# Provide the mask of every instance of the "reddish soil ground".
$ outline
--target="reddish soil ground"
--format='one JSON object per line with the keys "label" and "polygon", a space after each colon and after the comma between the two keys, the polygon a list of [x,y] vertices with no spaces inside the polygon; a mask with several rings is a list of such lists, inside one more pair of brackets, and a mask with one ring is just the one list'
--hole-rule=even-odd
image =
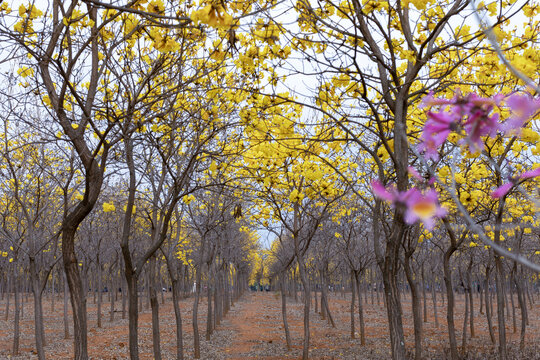
{"label": "reddish soil ground", "polygon": [[[303,328],[303,304],[288,298],[288,317],[293,347],[291,351],[286,350],[281,312],[281,300],[278,293],[268,292],[247,292],[233,307],[207,342],[204,338],[206,326],[206,301],[200,303],[201,359],[296,359],[301,356]],[[310,326],[311,332],[310,359],[388,359],[390,355],[386,314],[382,301],[378,305],[375,296],[373,305],[370,298],[364,303],[366,330],[366,345],[361,347],[359,338],[350,339],[350,295],[332,294],[329,303],[336,324],[335,328],[312,311]],[[104,303],[102,327],[96,328],[96,307],[91,296],[88,304],[89,324],[89,354],[92,359],[129,359],[128,345],[127,320],[121,318],[121,300],[116,303],[115,319],[110,323],[109,316],[110,304]],[[30,302],[25,302],[21,327],[20,356],[11,356],[13,330],[13,304],[10,305],[9,319],[5,320],[6,300],[0,301],[0,359],[35,359],[32,304],[29,296]],[[64,339],[63,312],[61,298],[56,299],[53,311],[50,297],[44,301],[46,339],[46,359],[71,359],[73,350],[72,339]],[[520,310],[516,309],[517,332],[513,332],[511,311],[507,320],[507,335],[512,359],[540,359],[540,300],[530,310],[526,339],[527,348],[524,354],[518,353]],[[428,300],[428,316],[424,325],[424,359],[447,359],[446,309],[442,302],[438,303],[438,315],[439,327],[435,326],[432,303]],[[495,349],[490,340],[485,318],[478,310],[479,301],[475,295],[475,338],[468,337],[467,348],[462,353],[466,359],[490,359],[495,357]],[[171,302],[169,296],[160,307],[161,348],[164,359],[174,359],[176,350],[174,316]],[[152,359],[151,320],[150,312],[144,305],[139,320],[139,339],[141,359]],[[183,319],[185,354],[187,359],[193,359],[193,335],[191,319],[192,299],[184,299],[181,304]],[[412,354],[414,339],[409,297],[405,296],[403,300],[404,317],[403,317],[407,348]],[[455,320],[457,329],[457,339],[461,349],[464,303],[463,297],[458,297]]]}

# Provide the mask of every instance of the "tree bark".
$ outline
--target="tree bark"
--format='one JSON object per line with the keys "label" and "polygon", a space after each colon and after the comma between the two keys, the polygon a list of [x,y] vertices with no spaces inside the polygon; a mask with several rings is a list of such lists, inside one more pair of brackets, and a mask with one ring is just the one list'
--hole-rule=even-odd
{"label": "tree bark", "polygon": [[358,311],[359,319],[360,335],[361,345],[364,346],[365,344],[365,325],[364,320],[363,307],[361,299],[361,294],[360,281],[359,276],[360,278],[360,272],[356,272],[355,275],[356,288],[358,297],[358,303],[359,307]]}
{"label": "tree bark", "polygon": [[30,256],[29,262],[30,274],[32,289],[34,300],[34,327],[36,347],[37,354],[39,360],[45,360],[45,354],[44,350],[45,342],[44,321],[43,317],[42,294],[43,288],[40,283],[39,275],[34,258]]}
{"label": "tree bark", "polygon": [[63,313],[64,327],[64,339],[69,339],[70,336],[69,323],[68,315],[69,289],[64,271],[63,273],[64,289]]}
{"label": "tree bark", "polygon": [[422,342],[423,328],[420,304],[420,299],[417,282],[415,281],[413,271],[410,262],[410,257],[413,254],[408,252],[410,251],[406,251],[404,258],[404,268],[407,281],[410,287],[411,295],[411,302],[412,308],[414,329],[415,343],[415,360],[421,360],[422,356]]}
{"label": "tree bark", "polygon": [[172,297],[176,323],[176,343],[177,341],[176,354],[177,360],[183,360],[184,356],[183,355],[183,332],[182,325],[181,310],[179,304],[179,298],[180,290],[179,285],[177,279],[171,278],[172,286]]}
{"label": "tree bark", "polygon": [[79,264],[75,254],[75,247],[74,245],[76,228],[82,219],[75,223],[65,221],[62,237],[62,252],[64,267],[70,292],[70,297],[71,301],[74,327],[74,360],[88,360],[87,343],[87,324],[86,297],[81,276],[79,269]]}
{"label": "tree bark", "polygon": [[291,351],[291,341],[288,323],[287,319],[286,300],[285,288],[284,284],[285,280],[285,276],[284,275],[280,281],[280,286],[282,309],[282,315],[284,327],[286,341],[287,351]]}
{"label": "tree bark", "polygon": [[485,287],[484,291],[485,299],[485,310],[489,333],[492,344],[495,344],[495,336],[493,330],[491,311],[489,296],[490,291],[489,290],[489,281],[490,267],[486,267],[486,272]]}
{"label": "tree bark", "polygon": [[444,279],[446,290],[447,300],[447,320],[449,340],[451,360],[458,360],[457,344],[455,332],[454,313],[454,295],[452,281],[452,275],[450,267],[450,258],[455,250],[453,246],[445,252],[443,262]]}
{"label": "tree bark", "polygon": [[126,280],[128,297],[128,318],[129,340],[129,344],[130,360],[139,360],[138,337],[138,293],[138,281],[136,274],[133,273],[131,269],[126,268],[125,271]]}
{"label": "tree bark", "polygon": [[102,327],[102,299],[103,301],[102,294],[102,265],[99,260],[99,254],[97,257],[97,293],[98,291],[97,298],[97,327],[100,328]]}
{"label": "tree bark", "polygon": [[351,297],[350,318],[350,331],[351,339],[355,339],[355,313],[354,309],[356,298],[356,283],[354,274],[351,270]]}
{"label": "tree bark", "polygon": [[12,283],[14,294],[14,323],[13,338],[12,351],[12,355],[15,356],[19,355],[20,331],[20,306],[19,301],[20,303],[19,296],[19,277],[14,269],[13,274],[13,279]]}
{"label": "tree bark", "polygon": [[161,360],[160,334],[159,317],[159,303],[156,291],[157,284],[156,281],[156,256],[154,255],[149,258],[149,269],[148,280],[149,278],[148,288],[150,299],[152,318],[152,328],[153,350],[154,360]]}
{"label": "tree bark", "polygon": [[199,299],[201,288],[201,271],[200,267],[195,269],[196,273],[196,289],[194,299],[193,309],[192,316],[192,321],[194,341],[194,358],[199,359],[200,357],[200,343],[198,323],[198,311]]}

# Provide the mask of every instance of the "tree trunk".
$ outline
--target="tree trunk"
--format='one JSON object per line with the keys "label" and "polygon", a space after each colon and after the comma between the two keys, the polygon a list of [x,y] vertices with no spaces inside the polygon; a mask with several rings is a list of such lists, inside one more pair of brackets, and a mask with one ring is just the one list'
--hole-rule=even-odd
{"label": "tree trunk", "polygon": [[176,340],[177,344],[176,351],[176,356],[177,360],[183,360],[183,334],[182,325],[181,310],[179,304],[179,298],[180,290],[178,280],[171,278],[172,286],[172,298],[176,324]]}
{"label": "tree trunk", "polygon": [[424,273],[424,263],[422,263],[421,268],[421,282],[422,286],[423,306],[423,321],[424,323],[427,322],[427,304],[426,287],[426,283]]}
{"label": "tree trunk", "polygon": [[288,323],[287,319],[286,300],[285,288],[284,284],[285,280],[285,276],[283,276],[280,282],[281,297],[282,307],[282,315],[284,327],[286,341],[287,351],[291,351],[291,341]]}
{"label": "tree trunk", "polygon": [[431,298],[433,301],[433,316],[435,319],[435,327],[439,329],[439,315],[437,309],[437,293],[435,288],[436,284],[435,280],[435,276],[433,276],[433,278],[431,282]]}
{"label": "tree trunk", "polygon": [[[384,295],[387,312],[392,353],[392,359],[397,360],[405,359],[406,357],[404,337],[402,321],[402,311],[399,288],[397,282],[398,269],[397,258],[389,256],[387,256],[385,260],[386,265],[381,269],[384,287]],[[387,247],[393,248],[389,241]],[[394,252],[391,249],[386,252]]]}
{"label": "tree trunk", "polygon": [[468,270],[466,274],[467,285],[469,290],[468,295],[469,296],[470,314],[469,319],[470,317],[470,330],[471,338],[475,338],[474,321],[474,309],[473,292],[473,288],[471,278],[472,264],[472,260],[471,258],[470,264]]}
{"label": "tree trunk", "polygon": [[465,299],[465,309],[463,325],[462,338],[462,353],[465,358],[466,351],[467,339],[467,321],[469,317],[469,306],[470,308],[468,292],[471,290],[466,288],[465,291],[464,295]]}
{"label": "tree trunk", "polygon": [[355,339],[355,313],[354,309],[356,297],[356,285],[355,277],[353,272],[351,272],[351,297],[350,318],[350,325],[351,323],[350,329],[351,339]]}
{"label": "tree trunk", "polygon": [[30,274],[32,289],[34,300],[34,323],[35,341],[37,354],[39,360],[45,360],[45,354],[44,350],[45,342],[44,321],[43,317],[42,296],[42,288],[40,282],[38,270],[37,270],[34,257],[30,257],[29,262]]}
{"label": "tree trunk", "polygon": [[521,320],[520,343],[520,350],[523,351],[525,344],[525,336],[527,321],[527,314],[526,303],[523,291],[522,280],[515,277],[515,282],[517,290],[518,301],[521,311]]}
{"label": "tree trunk", "polygon": [[358,297],[358,301],[359,309],[358,308],[359,318],[360,335],[361,345],[364,346],[365,344],[365,325],[364,320],[363,307],[361,299],[361,294],[360,281],[359,276],[360,278],[360,274],[359,272],[355,272],[355,276],[356,288]]}
{"label": "tree trunk", "polygon": [[199,359],[200,357],[200,343],[198,323],[198,311],[199,299],[201,288],[201,271],[200,267],[195,269],[196,273],[196,288],[195,292],[193,308],[192,317],[192,321],[194,341],[194,358]]}
{"label": "tree trunk", "polygon": [[307,360],[309,356],[309,351],[310,331],[309,327],[310,305],[310,291],[306,272],[305,265],[303,262],[303,258],[300,254],[300,252],[297,252],[297,255],[300,278],[303,286],[304,298],[304,312],[303,316],[304,334],[303,350],[302,355],[302,360]]}
{"label": "tree trunk", "polygon": [[12,351],[12,355],[15,356],[19,355],[20,330],[20,321],[19,286],[19,277],[14,269],[13,274],[13,279],[12,284],[14,292],[14,323],[13,338]]}
{"label": "tree trunk", "polygon": [[161,360],[160,336],[159,315],[159,303],[156,291],[156,256],[152,255],[149,260],[148,289],[150,297],[151,310],[152,316],[152,330],[153,350],[154,360]]}
{"label": "tree trunk", "polygon": [[111,271],[110,278],[110,287],[109,291],[110,295],[110,316],[109,321],[111,322],[115,321],[114,320],[115,302],[117,294],[117,292],[116,279],[112,272]]}
{"label": "tree trunk", "polygon": [[490,267],[486,268],[486,276],[484,293],[485,297],[485,310],[491,342],[494,344],[496,343],[495,339],[495,335],[494,335],[492,322],[491,309],[489,302],[489,279]]}
{"label": "tree trunk", "polygon": [[206,331],[205,338],[208,342],[209,341],[212,333],[213,328],[212,327],[212,301],[211,284],[210,280],[211,276],[210,271],[210,265],[208,265],[208,272],[207,293],[207,312]]}
{"label": "tree trunk", "polygon": [[9,317],[10,301],[11,295],[10,297],[11,291],[11,289],[14,289],[13,283],[14,273],[13,267],[11,267],[11,276],[7,276],[6,283],[6,287],[7,295],[5,311],[4,321],[8,321]]}
{"label": "tree trunk", "polygon": [[51,313],[54,313],[55,311],[55,285],[56,287],[55,280],[55,273],[53,270],[51,273]]}
{"label": "tree trunk", "polygon": [[68,307],[69,297],[69,289],[66,278],[65,273],[66,272],[61,272],[63,273],[64,289],[63,313],[64,327],[64,339],[69,339],[70,335],[69,324]]}
{"label": "tree trunk", "polygon": [[447,321],[449,340],[451,360],[457,360],[458,358],[457,344],[455,332],[454,315],[454,295],[452,281],[452,275],[450,267],[450,258],[455,250],[454,245],[445,252],[443,262],[444,280],[446,291],[447,298],[448,302],[447,307]]}
{"label": "tree trunk", "polygon": [[74,360],[88,360],[87,343],[87,323],[86,300],[86,296],[79,268],[79,263],[76,256],[74,243],[75,237],[76,227],[80,222],[68,225],[67,219],[63,225],[62,244],[62,254],[65,271],[70,292],[70,296],[71,302],[74,327]]}
{"label": "tree trunk", "polygon": [[121,314],[122,319],[125,319],[126,315],[126,305],[128,294],[128,288],[127,283],[125,277],[122,277],[122,316]]}
{"label": "tree trunk", "polygon": [[102,273],[102,265],[99,261],[99,257],[98,255],[97,262],[97,290],[98,294],[97,295],[97,327],[100,328],[102,327]]}
{"label": "tree trunk", "polygon": [[129,340],[129,344],[130,360],[139,360],[138,337],[138,295],[138,280],[136,275],[130,269],[126,269],[125,273],[127,286],[128,298],[128,318]]}
{"label": "tree trunk", "polygon": [[506,333],[505,318],[505,306],[504,283],[504,271],[502,261],[498,255],[495,255],[496,277],[497,310],[498,327],[499,341],[499,360],[506,360],[508,355],[507,354]]}
{"label": "tree trunk", "polygon": [[404,258],[404,267],[406,278],[410,288],[411,294],[411,302],[412,308],[414,329],[415,343],[415,360],[421,360],[422,356],[422,334],[423,334],[420,303],[420,299],[417,282],[415,281],[413,271],[411,267],[410,261],[410,257],[413,254],[408,252],[410,251],[406,251]]}
{"label": "tree trunk", "polygon": [[482,315],[484,315],[483,306],[484,308],[484,291],[485,291],[483,283],[484,282],[478,281],[479,285],[479,296],[480,306],[479,313]]}

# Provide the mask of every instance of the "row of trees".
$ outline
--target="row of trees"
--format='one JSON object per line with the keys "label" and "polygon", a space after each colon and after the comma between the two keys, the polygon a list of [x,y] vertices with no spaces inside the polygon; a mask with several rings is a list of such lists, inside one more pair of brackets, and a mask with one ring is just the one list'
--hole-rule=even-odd
{"label": "row of trees", "polygon": [[[459,356],[453,318],[453,282],[475,269],[482,282],[496,281],[499,356],[507,358],[504,309],[510,288],[523,300],[538,255],[538,181],[539,128],[534,116],[540,106],[528,95],[510,97],[514,92],[533,93],[538,72],[538,24],[533,20],[539,9],[533,4],[482,3],[473,9],[469,1],[325,2],[232,2],[175,3],[158,0],[102,3],[74,0],[69,2],[52,1],[45,9],[30,1],[14,11],[2,3],[0,29],[6,63],[13,68],[4,76],[2,153],[3,245],[7,267],[16,273],[28,265],[36,309],[36,342],[40,359],[44,357],[40,298],[57,261],[62,260],[73,311],[75,359],[87,359],[86,291],[81,270],[94,263],[99,274],[104,265],[120,267],[127,286],[131,359],[138,359],[137,331],[139,283],[146,275],[153,312],[154,356],[160,359],[156,275],[164,259],[176,297],[188,263],[196,283],[194,314],[196,319],[202,277],[218,279],[214,291],[226,293],[241,280],[247,282],[251,264],[262,273],[266,268],[283,287],[290,271],[302,286],[304,306],[304,358],[308,357],[311,301],[314,280],[322,285],[321,306],[329,313],[326,292],[330,269],[336,267],[358,293],[366,268],[383,284],[393,358],[406,358],[399,280],[405,277],[412,291],[415,326],[415,357],[422,358],[421,294],[425,292],[424,272],[429,259],[438,259],[446,290],[449,344],[453,360]],[[253,232],[258,227],[277,237],[269,256],[254,255]],[[85,260],[84,243],[101,250],[96,258]],[[513,28],[512,18],[527,19],[521,31]],[[179,354],[181,358],[181,320],[177,311]]]}

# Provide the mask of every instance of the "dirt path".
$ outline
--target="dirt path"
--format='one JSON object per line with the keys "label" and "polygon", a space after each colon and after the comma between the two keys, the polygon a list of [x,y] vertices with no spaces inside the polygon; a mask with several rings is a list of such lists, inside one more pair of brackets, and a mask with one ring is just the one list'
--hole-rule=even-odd
{"label": "dirt path", "polygon": [[[247,292],[234,305],[208,341],[203,338],[206,325],[206,300],[202,300],[199,310],[199,327],[201,331],[201,360],[272,360],[301,358],[303,334],[303,304],[289,298],[287,302],[287,312],[292,342],[291,352],[286,350],[281,312],[281,301],[279,293],[269,292]],[[366,327],[366,346],[361,346],[358,338],[350,339],[350,297],[332,293],[329,304],[336,323],[336,329],[312,309],[310,320],[310,360],[377,360],[390,358],[386,315],[383,304],[364,303]],[[96,360],[129,360],[128,347],[127,319],[122,319],[119,312],[112,323],[108,319],[108,312],[104,310],[103,328],[96,328],[96,308],[90,299],[88,337],[90,358]],[[13,330],[12,309],[8,321],[4,320],[5,302],[0,302],[0,360],[11,358],[19,360],[36,359],[33,330],[33,311],[29,301],[25,302],[24,316],[21,322],[21,356],[10,357]],[[72,358],[73,344],[71,339],[63,339],[62,307],[60,302],[52,311],[49,299],[44,303],[45,317],[45,328],[48,344],[45,350],[47,359],[67,360]],[[439,310],[439,328],[435,327],[430,303],[427,321],[424,325],[425,339],[425,359],[446,359],[447,337],[443,304]],[[176,349],[175,326],[172,306],[169,295],[160,307],[161,349],[164,360],[174,359]],[[466,359],[486,359],[495,358],[496,349],[490,344],[484,315],[475,313],[475,327],[477,336],[470,340]],[[538,359],[540,336],[540,303],[537,302],[530,310],[530,324],[527,328],[527,353],[532,355],[524,358]],[[144,305],[139,318],[139,339],[141,360],[152,360],[151,313]],[[192,298],[181,300],[184,334],[185,360],[193,360],[193,336],[191,320]],[[405,340],[408,349],[413,350],[414,339],[409,297],[403,299]],[[511,349],[515,349],[519,341],[519,331],[514,334],[509,317],[507,334]],[[457,297],[456,324],[462,325],[464,304],[463,297]],[[117,302],[117,312],[122,302]],[[461,340],[460,331],[457,336]]]}
{"label": "dirt path", "polygon": [[281,319],[280,304],[279,298],[273,293],[256,292],[246,294],[235,306],[228,315],[228,324],[235,334],[232,340],[232,344],[226,348],[227,358],[232,360],[257,359],[279,359],[283,358],[285,354],[277,356],[276,352],[281,354],[284,344],[281,344],[283,329],[280,323]]}

